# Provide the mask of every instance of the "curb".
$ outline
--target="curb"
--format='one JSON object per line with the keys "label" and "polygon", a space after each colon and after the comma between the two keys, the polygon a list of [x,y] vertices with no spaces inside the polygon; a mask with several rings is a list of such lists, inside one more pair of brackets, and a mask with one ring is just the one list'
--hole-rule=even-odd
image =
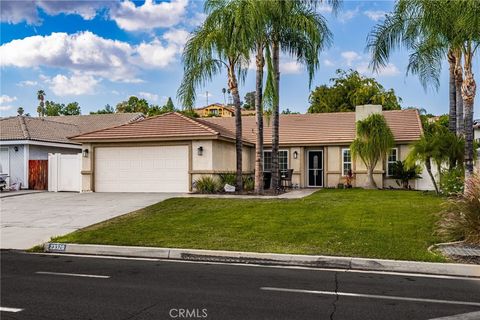
{"label": "curb", "polygon": [[165,248],[124,246],[101,245],[58,243],[45,243],[44,252],[56,253],[117,256],[167,259],[193,261],[237,263],[270,265],[293,266],[363,270],[397,272],[402,272],[480,278],[480,265],[423,262],[392,260],[328,256],[262,253],[227,251]]}

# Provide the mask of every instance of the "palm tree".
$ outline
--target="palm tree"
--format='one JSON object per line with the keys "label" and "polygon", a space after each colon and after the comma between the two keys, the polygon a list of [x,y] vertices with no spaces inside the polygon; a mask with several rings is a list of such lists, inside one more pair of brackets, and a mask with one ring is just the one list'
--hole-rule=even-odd
{"label": "palm tree", "polygon": [[45,111],[44,98],[46,94],[45,94],[44,90],[39,90],[37,93],[37,98],[39,101],[39,105],[37,108],[37,112],[39,116],[40,117],[45,115]]}
{"label": "palm tree", "polygon": [[424,134],[420,139],[413,144],[410,152],[407,158],[407,162],[410,167],[415,166],[418,161],[423,163],[429,175],[433,185],[436,193],[438,194],[439,190],[438,185],[432,172],[432,160],[434,152],[435,147],[434,142],[431,135]]}
{"label": "palm tree", "polygon": [[202,25],[193,34],[187,42],[182,57],[184,64],[184,76],[177,93],[180,100],[186,108],[192,109],[195,101],[196,88],[210,80],[225,68],[227,74],[228,90],[232,95],[235,109],[236,143],[236,180],[237,188],[240,192],[243,186],[242,171],[242,139],[241,106],[238,83],[245,79],[247,63],[249,56],[249,49],[245,42],[245,38],[241,36],[244,24],[241,17],[235,16],[236,10],[216,10],[207,1],[205,8],[209,15]]}
{"label": "palm tree", "polygon": [[24,114],[24,108],[22,107],[18,107],[17,112],[18,115],[21,116]]}
{"label": "palm tree", "polygon": [[[280,176],[278,156],[279,146],[279,107],[280,97],[279,93],[280,83],[280,51],[296,57],[297,61],[307,66],[310,86],[315,72],[319,65],[318,54],[331,43],[331,33],[324,18],[316,10],[317,1],[268,1],[264,1],[264,13],[268,18],[266,28],[266,54],[268,70],[265,97],[271,106],[272,120],[272,187],[275,191],[279,186]],[[336,9],[341,1],[329,1]]]}
{"label": "palm tree", "polygon": [[378,188],[373,177],[374,170],[378,162],[386,157],[387,154],[394,145],[394,137],[383,115],[379,114],[373,114],[365,119],[357,122],[356,138],[352,143],[350,147],[352,151],[352,155],[354,159],[360,158],[367,168],[367,178],[364,187],[368,189]]}

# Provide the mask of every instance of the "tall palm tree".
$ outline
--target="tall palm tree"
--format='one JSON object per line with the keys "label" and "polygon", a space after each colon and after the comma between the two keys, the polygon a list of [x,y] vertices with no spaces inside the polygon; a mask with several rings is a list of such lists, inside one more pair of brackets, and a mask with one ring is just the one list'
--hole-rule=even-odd
{"label": "tall palm tree", "polygon": [[[294,57],[307,67],[310,86],[315,72],[319,65],[318,54],[331,43],[331,33],[324,18],[316,10],[317,1],[282,0],[284,1],[266,1],[264,7],[265,13],[268,18],[266,29],[267,40],[266,53],[268,70],[265,96],[271,107],[272,121],[272,187],[275,191],[280,185],[280,177],[278,153],[279,149],[279,107],[280,97],[279,93],[280,83],[280,52],[282,51]],[[329,1],[336,9],[341,1]]]}
{"label": "tall palm tree", "polygon": [[37,108],[37,112],[40,118],[41,117],[45,115],[45,108],[44,99],[46,94],[45,94],[44,90],[39,90],[37,93],[37,98],[39,101],[39,105]]}
{"label": "tall palm tree", "polygon": [[350,147],[352,151],[352,155],[354,159],[360,158],[367,168],[367,178],[364,187],[367,189],[378,188],[373,177],[374,170],[377,164],[380,160],[384,159],[390,150],[394,145],[394,137],[383,115],[379,114],[373,114],[365,119],[357,122],[356,138],[352,143]]}
{"label": "tall palm tree", "polygon": [[245,79],[247,63],[249,56],[249,49],[241,35],[243,28],[242,18],[234,15],[238,11],[216,10],[206,2],[205,9],[209,14],[204,22],[193,34],[187,42],[182,57],[184,65],[184,76],[177,93],[179,99],[185,107],[192,109],[195,101],[196,88],[204,84],[225,69],[227,76],[228,90],[232,94],[235,111],[236,143],[236,180],[237,188],[240,192],[243,186],[242,171],[242,139],[241,106],[238,84]]}

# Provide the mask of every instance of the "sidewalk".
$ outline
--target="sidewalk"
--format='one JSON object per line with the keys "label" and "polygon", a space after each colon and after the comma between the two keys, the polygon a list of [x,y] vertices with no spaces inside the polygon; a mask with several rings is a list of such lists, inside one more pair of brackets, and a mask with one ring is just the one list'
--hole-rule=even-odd
{"label": "sidewalk", "polygon": [[390,272],[397,272],[420,273],[439,275],[469,277],[480,278],[480,265],[445,263],[440,263],[405,261],[378,259],[347,257],[280,254],[245,252],[165,248],[122,246],[46,243],[44,248],[45,252],[78,254],[135,257],[213,262],[236,263],[308,267],[365,270],[370,270]]}

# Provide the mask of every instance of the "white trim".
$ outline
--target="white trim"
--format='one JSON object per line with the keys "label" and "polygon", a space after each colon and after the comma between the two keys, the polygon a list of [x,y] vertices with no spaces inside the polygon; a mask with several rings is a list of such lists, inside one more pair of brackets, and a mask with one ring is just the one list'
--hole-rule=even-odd
{"label": "white trim", "polygon": [[395,162],[398,161],[398,147],[395,147],[390,149],[388,155],[387,153],[386,162],[386,169],[385,173],[386,177],[390,177],[393,176],[388,174],[389,168],[389,158],[388,160],[391,150],[396,150],[395,153],[395,158],[396,156]]}
{"label": "white trim", "polygon": [[0,140],[0,145],[33,145],[48,146],[66,148],[82,149],[82,146],[78,144],[59,143],[30,140]]}
{"label": "white trim", "polygon": [[350,162],[349,162],[351,166],[351,170],[353,170],[353,161],[351,152],[350,148],[342,148],[341,151],[341,176],[343,177],[347,176],[344,173],[344,163],[345,165],[344,158],[344,152],[345,150],[349,150],[350,154]]}
{"label": "white trim", "polygon": [[[324,187],[325,178],[324,161],[324,152],[323,148],[322,150],[311,149],[313,150],[307,150],[306,165],[306,171],[307,187],[314,187],[312,188],[319,187]],[[309,169],[310,171],[309,164],[309,156],[310,152],[321,152],[322,156],[321,157],[321,164],[322,180],[322,184],[319,186],[314,185],[310,185],[309,176]]]}
{"label": "white trim", "polygon": [[0,147],[0,152],[2,151],[6,151],[7,158],[5,159],[7,160],[6,167],[7,170],[4,171],[5,168],[2,165],[2,171],[0,171],[0,173],[8,174],[9,177],[10,175],[10,152],[8,147]]}

